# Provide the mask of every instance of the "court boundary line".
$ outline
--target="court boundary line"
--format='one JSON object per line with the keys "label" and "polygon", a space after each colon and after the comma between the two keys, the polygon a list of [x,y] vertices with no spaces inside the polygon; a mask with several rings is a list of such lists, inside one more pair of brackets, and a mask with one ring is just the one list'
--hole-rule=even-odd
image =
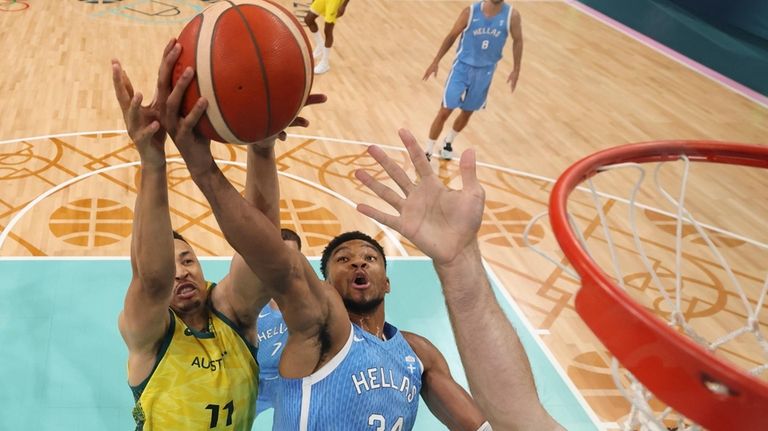
{"label": "court boundary line", "polygon": [[742,96],[764,108],[768,108],[768,98],[743,84],[716,71],[646,35],[576,0],[564,0],[565,3],[584,14],[604,24],[667,57],[733,92]]}

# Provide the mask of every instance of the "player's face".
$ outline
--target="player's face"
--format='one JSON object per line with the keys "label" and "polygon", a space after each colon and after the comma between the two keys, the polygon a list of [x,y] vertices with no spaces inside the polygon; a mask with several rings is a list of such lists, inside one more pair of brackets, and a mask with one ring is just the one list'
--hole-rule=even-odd
{"label": "player's face", "polygon": [[334,250],[328,262],[328,280],[340,294],[348,310],[360,314],[370,313],[382,304],[384,297],[390,290],[383,257],[376,248],[364,240],[351,240],[342,244]]}
{"label": "player's face", "polygon": [[490,2],[496,5],[500,4],[504,2],[504,0],[490,0]]}
{"label": "player's face", "polygon": [[188,313],[204,305],[207,298],[207,293],[206,284],[200,263],[190,245],[183,241],[176,239],[174,241],[175,248],[176,268],[173,291],[171,302],[171,308],[180,313]]}

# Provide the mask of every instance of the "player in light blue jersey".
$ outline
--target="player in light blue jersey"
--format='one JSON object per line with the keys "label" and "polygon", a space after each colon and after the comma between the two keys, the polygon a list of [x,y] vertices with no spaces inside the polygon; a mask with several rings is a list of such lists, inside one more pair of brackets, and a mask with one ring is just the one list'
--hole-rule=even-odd
{"label": "player in light blue jersey", "polygon": [[[278,305],[273,299],[259,312],[257,323],[257,332],[258,344],[257,361],[259,365],[259,384],[256,411],[257,415],[266,410],[273,407],[277,380],[279,376],[278,368],[281,355],[288,337],[287,327]],[[281,236],[285,244],[301,252],[301,240],[298,234],[291,229],[281,228]]]}
{"label": "player in light blue jersey", "polygon": [[440,155],[444,159],[451,159],[453,151],[452,144],[458,134],[465,128],[474,112],[485,107],[488,93],[496,66],[502,56],[502,52],[508,35],[513,38],[513,47],[514,68],[507,78],[511,91],[515,90],[520,71],[523,46],[521,19],[519,12],[503,0],[482,0],[464,9],[443,42],[435,58],[424,74],[423,79],[427,80],[431,74],[437,76],[439,62],[452,46],[456,39],[460,37],[456,58],[453,63],[446,83],[441,106],[429,130],[426,152],[428,161],[431,157],[435,144],[441,133],[444,125],[454,109],[459,108],[461,112],[454,121],[452,128],[445,137]]}
{"label": "player in light blue jersey", "polygon": [[339,235],[326,246],[321,259],[321,272],[343,301],[351,325],[347,330],[341,350],[308,376],[280,379],[275,402],[274,430],[411,430],[415,422],[420,396],[438,419],[451,429],[483,430],[489,429],[477,406],[465,390],[453,380],[447,363],[438,349],[423,337],[399,330],[384,319],[384,297],[391,290],[386,273],[386,259],[383,248],[376,240],[361,232],[354,231]]}

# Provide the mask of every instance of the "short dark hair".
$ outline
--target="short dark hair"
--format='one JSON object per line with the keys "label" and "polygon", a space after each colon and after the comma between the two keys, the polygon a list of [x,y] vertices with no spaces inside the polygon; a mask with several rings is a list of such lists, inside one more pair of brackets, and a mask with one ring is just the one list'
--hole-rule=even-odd
{"label": "short dark hair", "polygon": [[173,231],[173,238],[176,239],[180,240],[188,244],[189,246],[189,243],[181,234],[174,230]]}
{"label": "short dark hair", "polygon": [[324,249],[322,253],[320,270],[324,278],[327,278],[327,264],[332,254],[338,247],[347,242],[354,240],[361,240],[366,242],[373,246],[382,256],[385,268],[386,268],[386,256],[383,248],[380,243],[368,235],[359,231],[350,231],[341,234],[333,238]]}
{"label": "short dark hair", "polygon": [[294,231],[290,229],[286,228],[281,228],[281,238],[285,241],[292,241],[296,242],[298,246],[298,250],[301,251],[302,245],[301,239],[299,235]]}

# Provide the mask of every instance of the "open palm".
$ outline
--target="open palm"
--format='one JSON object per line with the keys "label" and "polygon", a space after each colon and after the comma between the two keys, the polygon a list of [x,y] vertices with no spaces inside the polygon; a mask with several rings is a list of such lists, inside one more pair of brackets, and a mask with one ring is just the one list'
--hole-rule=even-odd
{"label": "open palm", "polygon": [[368,152],[384,169],[392,180],[398,185],[405,197],[375,179],[364,170],[356,170],[356,177],[377,195],[399,212],[398,216],[390,215],[365,204],[358,205],[358,211],[394,229],[410,241],[437,263],[446,263],[451,261],[466,247],[474,242],[481,223],[485,196],[484,191],[477,179],[475,167],[475,156],[472,150],[465,151],[462,155],[460,163],[463,190],[453,190],[446,187],[432,169],[423,152],[410,132],[402,129],[399,133],[413,163],[419,178],[417,182],[412,181],[401,167],[376,146],[369,147]]}

